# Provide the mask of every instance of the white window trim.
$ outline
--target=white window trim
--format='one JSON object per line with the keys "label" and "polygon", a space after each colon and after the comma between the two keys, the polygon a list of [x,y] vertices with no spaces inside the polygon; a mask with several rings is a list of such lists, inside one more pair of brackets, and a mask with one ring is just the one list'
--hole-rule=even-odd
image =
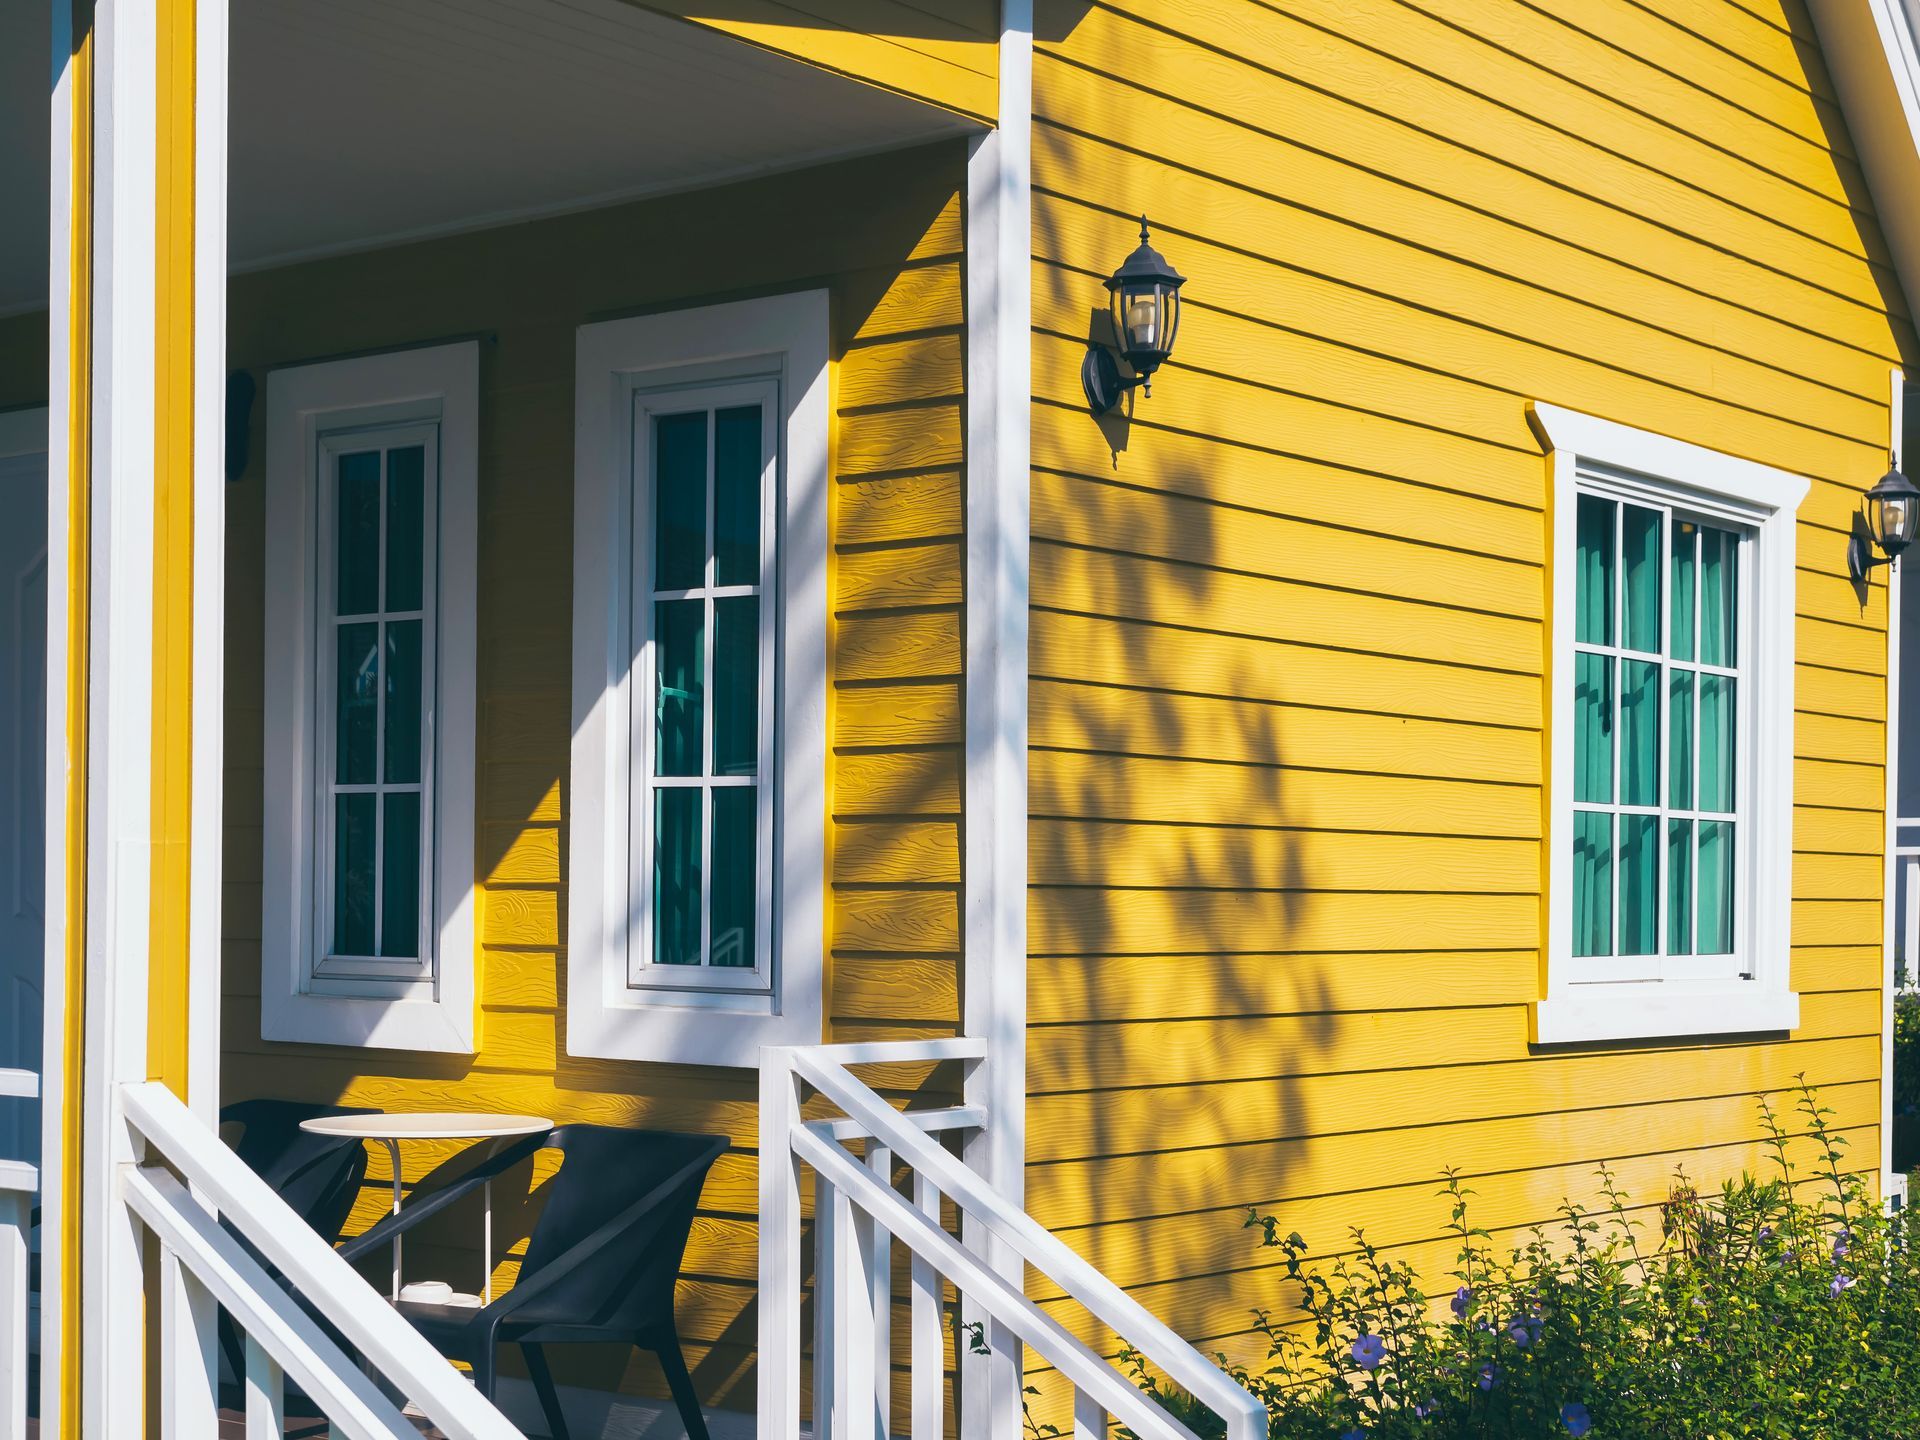
{"label": "white window trim", "polygon": [[[475,954],[474,878],[479,345],[465,342],[280,369],[268,376],[266,532],[262,1035],[267,1040],[471,1054],[474,1050]],[[434,883],[426,897],[437,917],[433,983],[401,986],[375,979],[357,987],[329,978],[317,994],[314,976],[317,793],[311,754],[317,731],[315,496],[322,437],[329,432],[362,425],[388,427],[426,420],[439,425],[439,494],[436,681],[431,719],[435,795],[423,827],[435,848]]]}
{"label": "white window trim", "polygon": [[[1550,453],[1551,483],[1548,707],[1550,730],[1549,784],[1545,818],[1548,871],[1546,996],[1534,1008],[1534,1041],[1539,1044],[1655,1039],[1699,1035],[1790,1031],[1799,1024],[1799,1000],[1790,987],[1796,512],[1811,483],[1802,476],[1552,405],[1532,404],[1528,416]],[[1638,478],[1650,495],[1746,526],[1754,532],[1752,687],[1750,888],[1745,920],[1752,976],[1695,980],[1571,981],[1572,862],[1570,838],[1574,719],[1571,687],[1562,682],[1574,651],[1575,500],[1583,472],[1601,472],[1610,489],[1631,490]]]}
{"label": "white window trim", "polygon": [[[817,1044],[822,1032],[826,791],[826,592],[829,414],[827,292],[815,290],[581,326],[576,345],[574,684],[569,884],[567,1052],[573,1056],[756,1067],[761,1045]],[[753,996],[649,990],[629,984],[628,793],[634,679],[626,645],[632,601],[630,498],[634,396],[672,373],[700,373],[709,379],[777,375],[782,403],[778,438],[784,471],[778,565],[780,607],[776,862],[772,992]]]}

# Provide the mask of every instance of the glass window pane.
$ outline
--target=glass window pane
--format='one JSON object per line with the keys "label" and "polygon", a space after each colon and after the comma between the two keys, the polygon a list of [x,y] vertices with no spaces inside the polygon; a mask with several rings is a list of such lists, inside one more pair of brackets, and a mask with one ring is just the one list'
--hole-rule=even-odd
{"label": "glass window pane", "polygon": [[1698,527],[1692,523],[1676,519],[1672,526],[1671,553],[1671,619],[1669,652],[1674,659],[1688,660],[1694,659],[1694,631],[1696,596],[1696,558]]}
{"label": "glass window pane", "polygon": [[1668,806],[1675,809],[1693,809],[1694,777],[1694,739],[1695,671],[1676,669],[1669,674],[1668,770]]}
{"label": "glass window pane", "polygon": [[1653,653],[1661,650],[1661,599],[1662,577],[1661,542],[1662,512],[1627,505],[1622,512],[1624,627],[1625,647]]}
{"label": "glass window pane", "polygon": [[704,583],[706,559],[707,464],[707,411],[657,417],[655,421],[655,564],[653,586],[656,590],[692,589]]}
{"label": "glass window pane", "polygon": [[1705,663],[1731,667],[1737,665],[1737,573],[1738,537],[1731,532],[1702,526],[1700,575],[1701,583],[1701,658]]}
{"label": "glass window pane", "polygon": [[1573,953],[1577,956],[1604,956],[1612,954],[1612,816],[1604,813],[1576,812],[1574,817],[1573,916]]}
{"label": "glass window pane", "polygon": [[1620,746],[1621,804],[1654,806],[1659,804],[1660,688],[1661,665],[1654,662],[1628,660],[1623,662],[1621,705],[1621,742]]}
{"label": "glass window pane", "polygon": [[425,557],[424,516],[424,446],[415,445],[388,451],[386,564],[387,568],[385,609],[391,612],[422,609]]}
{"label": "glass window pane", "polygon": [[420,795],[417,791],[385,794],[381,863],[382,868],[380,954],[386,957],[417,958],[419,952],[421,855],[420,848]]}
{"label": "glass window pane", "polygon": [[756,585],[760,583],[760,537],[763,421],[761,407],[757,405],[717,410],[715,417],[715,528],[716,583],[723,585]]}
{"label": "glass window pane", "polygon": [[379,519],[380,452],[370,451],[339,456],[337,465],[336,614],[343,616],[377,612],[379,605]]}
{"label": "glass window pane", "polygon": [[758,725],[759,597],[722,597],[716,600],[714,773],[718,775],[753,775],[757,769]]}
{"label": "glass window pane", "polygon": [[1576,639],[1583,643],[1612,645],[1614,632],[1615,503],[1583,494],[1577,498],[1576,615]]}
{"label": "glass window pane", "polygon": [[1589,803],[1613,803],[1612,702],[1613,658],[1581,652],[1575,656],[1576,711],[1574,800]]}
{"label": "glass window pane", "polygon": [[397,783],[414,783],[421,780],[423,693],[421,668],[422,621],[411,620],[388,623],[385,627],[387,637],[385,670],[386,704],[384,719],[384,780]]}
{"label": "glass window pane", "polygon": [[1733,909],[1734,887],[1734,824],[1722,821],[1701,821],[1700,825],[1697,898],[1697,953],[1704,955],[1732,953],[1734,942]]}
{"label": "glass window pane", "polygon": [[1703,673],[1700,678],[1699,769],[1699,810],[1726,814],[1734,809],[1735,721],[1735,679]]}
{"label": "glass window pane", "polygon": [[654,645],[657,657],[656,775],[695,776],[703,774],[704,638],[704,600],[656,601]]}
{"label": "glass window pane", "polygon": [[337,626],[335,719],[336,735],[335,781],[342,784],[373,783],[376,778],[376,750],[378,649],[377,642],[380,626],[372,621]]}
{"label": "glass window pane", "polygon": [[664,965],[701,965],[701,857],[702,845],[701,788],[675,787],[655,790],[653,889],[653,963]]}
{"label": "glass window pane", "polygon": [[375,840],[375,797],[371,792],[335,795],[334,838],[333,955],[366,957],[374,954]]}
{"label": "glass window pane", "polygon": [[712,964],[719,967],[750,968],[756,963],[757,829],[757,786],[717,787],[713,792],[712,914],[711,918]]}
{"label": "glass window pane", "polygon": [[1667,880],[1667,953],[1674,955],[1692,954],[1693,922],[1693,821],[1669,820]]}
{"label": "glass window pane", "polygon": [[1658,820],[1657,815],[1622,815],[1619,887],[1619,953],[1623,955],[1646,955],[1658,953],[1658,883],[1659,879]]}

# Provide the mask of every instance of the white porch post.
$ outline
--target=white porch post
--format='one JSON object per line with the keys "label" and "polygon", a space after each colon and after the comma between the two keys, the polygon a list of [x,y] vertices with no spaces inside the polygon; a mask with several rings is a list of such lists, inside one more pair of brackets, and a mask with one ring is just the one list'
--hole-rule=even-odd
{"label": "white porch post", "polygon": [[[969,1141],[965,1158],[1015,1206],[1024,1205],[1025,1130],[1028,609],[1030,517],[1032,0],[1001,0],[998,127],[973,142],[967,174],[967,638],[965,762],[965,1033],[989,1040],[986,1060],[970,1069],[966,1099],[987,1109],[989,1124]],[[963,1336],[960,1347],[962,1424],[967,1435],[1014,1436],[1020,1434],[1022,1348],[1012,1335],[987,1325],[988,1356],[973,1355]],[[1012,1248],[972,1219],[962,1238],[1018,1287],[1024,1272]],[[968,1307],[962,1323],[983,1324],[986,1318]]]}

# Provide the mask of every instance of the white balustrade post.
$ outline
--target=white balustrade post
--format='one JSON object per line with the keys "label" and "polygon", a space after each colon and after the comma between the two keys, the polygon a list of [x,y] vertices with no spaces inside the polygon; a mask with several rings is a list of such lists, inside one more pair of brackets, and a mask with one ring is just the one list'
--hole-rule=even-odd
{"label": "white balustrade post", "polygon": [[792,1440],[799,1433],[801,1413],[801,1208],[799,1163],[792,1150],[792,1134],[800,1119],[797,1084],[786,1049],[770,1046],[761,1051],[758,1186],[759,1214],[757,1423],[759,1440]]}
{"label": "white balustrade post", "polygon": [[875,1440],[884,1433],[875,1428],[876,1378],[874,1372],[876,1318],[871,1280],[877,1243],[885,1234],[866,1210],[853,1204],[845,1193],[835,1192],[832,1215],[835,1286],[831,1336],[834,1384],[834,1440]]}
{"label": "white balustrade post", "polygon": [[253,1337],[248,1336],[245,1345],[245,1416],[247,1440],[283,1440],[285,1429],[284,1375],[282,1369]]}
{"label": "white balustrade post", "polygon": [[1074,1417],[1073,1440],[1107,1440],[1108,1428],[1108,1416],[1098,1401],[1084,1391],[1076,1389],[1074,1397]]}
{"label": "white balustrade post", "polygon": [[216,1340],[217,1306],[208,1290],[171,1250],[163,1250],[159,1270],[161,1293],[160,1344],[161,1440],[201,1440],[218,1434],[218,1350]]}
{"label": "white balustrade post", "polygon": [[[869,1291],[873,1317],[874,1344],[873,1357],[877,1433],[883,1440],[890,1434],[891,1414],[891,1348],[892,1236],[883,1228],[875,1224],[872,1233],[872,1249],[869,1273]],[[893,1151],[877,1139],[869,1138],[866,1143],[866,1165],[879,1183],[892,1190]]]}
{"label": "white balustrade post", "polygon": [[814,1326],[812,1367],[814,1440],[835,1440],[836,1333],[840,1323],[840,1273],[836,1246],[840,1235],[834,1219],[840,1203],[837,1189],[816,1172],[814,1178]]}
{"label": "white balustrade post", "polygon": [[[0,1440],[25,1440],[27,1419],[29,1267],[30,1263],[27,1241],[31,1187],[10,1188],[4,1166],[0,1168]],[[25,1172],[26,1166],[11,1167]]]}
{"label": "white balustrade post", "polygon": [[[942,1279],[930,1262],[916,1254],[911,1260],[911,1440],[941,1440],[944,1429],[944,1337],[942,1319]],[[914,1170],[914,1206],[937,1227],[941,1219],[941,1195],[933,1183],[922,1171]]]}

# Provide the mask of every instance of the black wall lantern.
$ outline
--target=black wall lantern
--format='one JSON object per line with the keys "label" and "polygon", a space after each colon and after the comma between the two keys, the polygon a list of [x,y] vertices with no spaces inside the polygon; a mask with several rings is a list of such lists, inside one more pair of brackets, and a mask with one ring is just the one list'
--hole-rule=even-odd
{"label": "black wall lantern", "polygon": [[[1869,570],[1877,565],[1893,563],[1915,539],[1920,529],[1920,489],[1897,468],[1892,468],[1865,494],[1863,506],[1866,534],[1853,536],[1848,548],[1849,572],[1856,584],[1864,583]],[[1871,552],[1876,546],[1883,554],[1877,559]]]}
{"label": "black wall lantern", "polygon": [[1098,343],[1090,345],[1082,367],[1083,388],[1092,413],[1098,417],[1112,410],[1129,390],[1141,386],[1149,396],[1152,374],[1172,353],[1180,319],[1180,287],[1186,282],[1149,243],[1146,217],[1141,217],[1140,244],[1105,283],[1109,292],[1115,344],[1134,372],[1130,379],[1122,376],[1112,348]]}

